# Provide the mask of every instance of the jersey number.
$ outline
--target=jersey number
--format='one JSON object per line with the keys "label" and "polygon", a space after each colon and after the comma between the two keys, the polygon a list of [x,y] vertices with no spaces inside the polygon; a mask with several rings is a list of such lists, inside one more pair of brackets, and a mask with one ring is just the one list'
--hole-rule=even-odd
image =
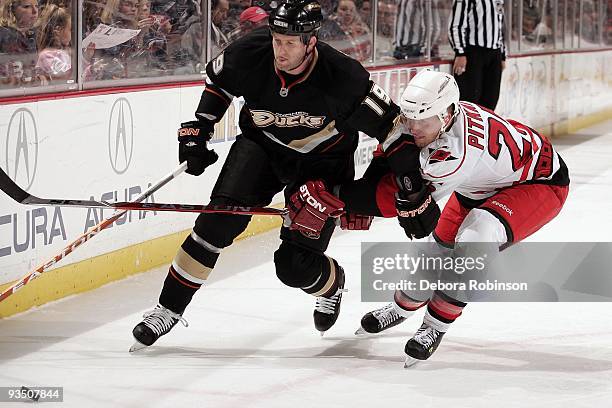
{"label": "jersey number", "polygon": [[[488,138],[488,151],[491,156],[498,160],[502,147],[502,142],[508,148],[511,158],[513,171],[517,171],[527,165],[530,165],[533,158],[533,146],[536,142],[535,138],[539,138],[541,142],[540,153],[534,170],[533,179],[549,177],[552,173],[553,157],[553,151],[550,143],[547,138],[540,135],[536,132],[518,122],[510,121],[510,123],[518,132],[527,137],[527,139],[521,137],[522,143],[522,150],[518,146],[506,124],[492,115],[488,120],[489,129]],[[524,172],[522,179],[526,176],[526,172]]]}
{"label": "jersey number", "polygon": [[222,71],[224,64],[224,53],[222,52],[214,59],[212,65],[212,69],[215,75],[220,75],[218,74]]}
{"label": "jersey number", "polygon": [[373,85],[368,95],[370,95],[365,98],[363,103],[370,107],[370,109],[380,116],[384,116],[386,111],[382,106],[383,104],[389,106],[390,104],[390,97],[386,94],[384,90],[376,84]]}

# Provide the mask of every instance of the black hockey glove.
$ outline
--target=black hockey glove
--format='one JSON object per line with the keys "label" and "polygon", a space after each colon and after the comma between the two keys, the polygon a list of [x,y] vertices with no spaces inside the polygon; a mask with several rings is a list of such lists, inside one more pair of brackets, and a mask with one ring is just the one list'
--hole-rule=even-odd
{"label": "black hockey glove", "polygon": [[218,155],[212,150],[208,149],[207,142],[211,139],[214,132],[214,124],[196,120],[182,123],[178,131],[179,151],[179,163],[187,161],[188,167],[186,173],[197,176],[201,175],[207,167],[218,161]]}
{"label": "black hockey glove", "polygon": [[418,192],[410,194],[406,194],[406,192],[401,190],[396,194],[395,203],[398,214],[398,220],[407,235],[410,239],[419,239],[428,236],[435,228],[441,213],[438,205],[432,197],[427,185],[423,184]]}

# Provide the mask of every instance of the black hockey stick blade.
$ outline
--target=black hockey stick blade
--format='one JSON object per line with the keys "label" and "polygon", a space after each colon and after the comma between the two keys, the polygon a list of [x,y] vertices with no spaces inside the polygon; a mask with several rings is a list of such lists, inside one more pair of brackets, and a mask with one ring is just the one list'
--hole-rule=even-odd
{"label": "black hockey stick blade", "polygon": [[29,205],[74,207],[93,208],[106,208],[120,210],[168,211],[173,212],[212,213],[243,215],[284,215],[286,211],[280,209],[264,207],[200,205],[161,203],[123,202],[112,203],[105,201],[64,199],[46,199],[35,196],[28,193],[22,189],[0,168],[0,189],[18,203]]}
{"label": "black hockey stick blade", "polygon": [[0,168],[0,189],[1,189],[14,200],[20,203],[24,203],[30,196],[27,192],[22,189],[6,174],[2,168]]}
{"label": "black hockey stick blade", "polygon": [[97,207],[112,207],[112,204],[105,202],[86,200],[44,199],[38,197],[30,194],[25,191],[20,187],[0,168],[0,189],[18,203],[31,205],[54,206],[72,206],[96,208]]}

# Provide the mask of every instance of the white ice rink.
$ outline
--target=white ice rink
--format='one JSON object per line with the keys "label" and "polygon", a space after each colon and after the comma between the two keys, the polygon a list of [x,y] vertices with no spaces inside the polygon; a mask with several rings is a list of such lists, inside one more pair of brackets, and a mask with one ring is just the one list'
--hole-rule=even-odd
{"label": "white ice rink", "polygon": [[[65,407],[375,407],[380,408],[395,407],[608,407],[612,405],[612,306],[608,303],[473,303],[451,328],[431,361],[403,370],[403,345],[421,323],[422,313],[380,337],[360,338],[353,335],[362,314],[379,305],[360,303],[359,262],[361,241],[402,241],[404,237],[395,220],[378,220],[368,232],[337,232],[328,250],[347,270],[348,289],[337,324],[322,339],[312,325],[313,298],[281,284],[275,276],[272,255],[279,242],[275,231],[236,244],[224,252],[207,286],[199,291],[185,313],[189,328],[180,325],[146,351],[131,355],[127,351],[132,343],[131,329],[141,318],[141,313],[155,305],[166,271],[164,267],[0,321],[0,386],[63,386]],[[538,241],[612,241],[612,120],[555,141],[570,170],[572,182],[570,194],[562,214],[532,238]]]}

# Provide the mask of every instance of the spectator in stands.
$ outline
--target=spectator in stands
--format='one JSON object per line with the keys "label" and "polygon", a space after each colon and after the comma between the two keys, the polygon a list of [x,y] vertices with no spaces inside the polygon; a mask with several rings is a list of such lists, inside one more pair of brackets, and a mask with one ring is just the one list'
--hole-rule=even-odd
{"label": "spectator in stands", "polygon": [[138,10],[137,14],[138,26],[141,31],[138,35],[137,40],[139,47],[142,51],[144,65],[142,75],[158,75],[161,73],[156,71],[163,71],[167,69],[168,58],[167,43],[167,35],[172,31],[172,27],[169,16],[163,15],[155,15],[151,14],[151,0],[140,0],[138,4]]}
{"label": "spectator in stands", "polygon": [[[188,54],[189,58],[195,67],[195,72],[200,72],[199,66],[206,62],[205,25],[201,22],[192,25],[182,37],[181,44],[184,51]],[[229,10],[229,4],[228,0],[211,0],[211,29],[212,57],[216,56],[229,42],[227,36],[222,32],[221,28],[223,21],[227,18],[227,14]]]}
{"label": "spectator in stands", "polygon": [[238,28],[240,16],[242,12],[251,6],[251,0],[228,0],[228,4],[229,8],[227,13],[227,17],[222,21],[220,28],[225,33],[230,33]]}
{"label": "spectator in stands", "polygon": [[[137,36],[125,42],[109,48],[94,50],[93,56],[89,57],[90,49],[85,53],[86,57],[86,64],[84,72],[84,76],[86,80],[104,80],[125,78],[129,76],[138,76],[141,62],[136,57],[140,55],[142,47]],[[136,30],[140,28],[137,20],[138,6],[137,0],[107,0],[101,13],[100,18],[101,23],[118,28]],[[128,63],[134,64],[134,68],[131,75],[128,69]]]}
{"label": "spectator in stands", "polygon": [[277,8],[279,3],[279,1],[275,0],[252,0],[250,5],[259,7],[263,9],[269,14],[272,10]]}
{"label": "spectator in stands", "polygon": [[136,18],[138,10],[138,4],[137,0],[107,0],[104,8],[101,14],[101,21],[105,24],[120,28],[137,29],[137,23]]}
{"label": "spectator in stands", "polygon": [[151,13],[155,15],[164,15],[169,17],[172,28],[172,34],[177,36],[177,39],[188,30],[192,25],[200,22],[202,15],[200,4],[201,0],[152,0],[151,5]]}
{"label": "spectator in stands", "polygon": [[389,60],[393,59],[394,43],[394,35],[395,21],[398,8],[394,0],[379,0],[378,5],[377,41],[377,59],[385,59]]}
{"label": "spectator in stands", "polygon": [[[370,29],[362,19],[358,11],[354,0],[340,0],[336,10],[329,18],[330,23],[323,23],[319,37],[323,41],[328,42],[331,46],[360,61],[364,61],[370,58],[371,54],[371,34]],[[333,25],[334,22],[337,26]]]}
{"label": "spectator in stands", "polygon": [[358,8],[361,19],[367,26],[371,28],[372,24],[372,12],[371,14],[372,1],[368,0],[360,0],[362,1],[356,3],[357,8]]}
{"label": "spectator in stands", "polygon": [[211,32],[213,47],[212,55],[215,56],[228,44],[228,40],[225,34],[221,29],[223,21],[227,19],[229,8],[229,4],[228,0],[211,0]]}
{"label": "spectator in stands", "polygon": [[[55,5],[61,8],[64,8],[70,11],[72,6],[72,1],[70,0],[45,0],[40,2],[40,6],[41,10],[50,5]],[[42,11],[41,14],[42,16]]]}
{"label": "spectator in stands", "polygon": [[598,4],[593,2],[592,0],[583,0],[583,11],[582,32],[581,34],[583,42],[581,46],[594,46],[599,44],[600,20],[598,10]]}
{"label": "spectator in stands", "polygon": [[0,80],[3,85],[13,86],[38,85],[35,73],[35,67],[37,56],[35,33],[35,24],[38,18],[38,0],[2,0],[0,18]]}
{"label": "spectator in stands", "polygon": [[104,9],[105,5],[102,0],[84,0],[83,3],[82,28],[84,38],[89,34],[94,31],[97,26],[101,23],[101,14]]}
{"label": "spectator in stands", "polygon": [[43,10],[41,17],[38,23],[37,38],[38,59],[36,65],[37,72],[43,84],[57,80],[65,81],[71,79],[72,75],[71,39],[72,35],[71,15],[68,9],[60,7],[54,4],[48,4]]}
{"label": "spectator in stands", "polygon": [[529,0],[524,0],[523,5],[522,30],[522,47],[525,49],[537,49],[542,48],[547,44],[552,46],[552,29],[546,25],[542,18],[541,12],[537,4]]}
{"label": "spectator in stands", "polygon": [[604,28],[603,35],[604,45],[612,45],[612,0],[608,0],[604,10],[605,15],[602,22]]}
{"label": "spectator in stands", "polygon": [[323,20],[319,32],[318,38],[321,40],[331,44],[336,38],[343,38],[345,35],[336,20],[335,14],[338,6],[338,0],[320,0],[321,10],[323,16]]}
{"label": "spectator in stands", "polygon": [[364,34],[368,34],[370,30],[368,26],[361,16],[357,9],[356,4],[354,0],[340,0],[338,4],[337,15],[337,20],[340,26],[347,32],[354,36],[359,36]]}
{"label": "spectator in stands", "polygon": [[239,20],[240,24],[236,29],[228,34],[229,42],[232,42],[248,33],[249,32],[259,27],[266,26],[268,23],[268,13],[263,9],[255,5],[244,10],[240,15]]}

